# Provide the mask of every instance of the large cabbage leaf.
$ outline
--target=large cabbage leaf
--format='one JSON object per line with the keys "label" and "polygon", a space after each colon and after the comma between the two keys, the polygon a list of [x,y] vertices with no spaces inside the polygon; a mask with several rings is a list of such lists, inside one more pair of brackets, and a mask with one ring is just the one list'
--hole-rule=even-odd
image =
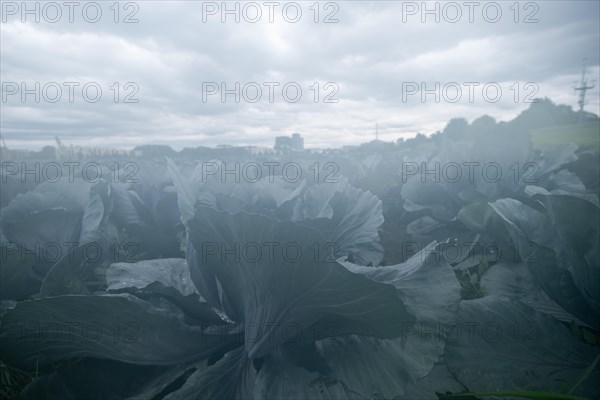
{"label": "large cabbage leaf", "polygon": [[[197,263],[189,267],[210,271],[218,280],[220,289],[227,302],[227,307],[222,303],[222,309],[230,309],[233,313],[230,317],[253,328],[253,335],[247,330],[246,349],[250,357],[261,357],[285,341],[285,329],[295,325],[304,335],[310,334],[309,327],[326,318],[335,318],[340,325],[339,333],[355,333],[389,338],[399,336],[404,323],[414,322],[414,316],[408,312],[391,285],[376,282],[349,271],[332,258],[331,246],[316,230],[287,221],[277,221],[264,216],[242,212],[235,214],[206,207],[198,207],[195,218],[189,221],[191,239],[196,251]],[[192,279],[200,279],[198,275],[192,270]],[[264,245],[269,244],[271,250]]]}
{"label": "large cabbage leaf", "polygon": [[128,294],[112,295],[69,295],[44,298],[20,302],[2,317],[1,347],[4,360],[14,365],[29,368],[78,357],[90,357],[114,360],[143,365],[170,365],[205,358],[226,345],[231,345],[234,340],[224,340],[225,330],[208,331],[208,328],[186,325],[179,319],[145,301]]}
{"label": "large cabbage leaf", "polygon": [[[580,375],[589,366],[600,351],[579,341],[569,332],[568,328],[552,317],[536,311],[520,302],[496,296],[488,296],[478,299],[461,302],[458,321],[453,334],[453,340],[449,340],[445,357],[449,369],[460,382],[471,391],[532,390],[557,392]],[[597,383],[600,378],[600,371],[594,370],[591,376],[577,393],[593,397],[599,394]]]}

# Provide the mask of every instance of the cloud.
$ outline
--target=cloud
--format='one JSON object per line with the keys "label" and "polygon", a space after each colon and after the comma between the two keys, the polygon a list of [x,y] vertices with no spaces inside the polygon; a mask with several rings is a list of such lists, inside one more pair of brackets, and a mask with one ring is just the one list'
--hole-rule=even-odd
{"label": "cloud", "polygon": [[[303,17],[296,23],[287,22],[280,11],[290,2],[281,2],[274,14],[275,23],[268,23],[268,10],[261,1],[262,18],[258,23],[234,22],[232,14],[224,24],[220,14],[203,16],[203,7],[211,2],[132,2],[137,8],[120,8],[117,24],[108,3],[102,3],[102,19],[88,24],[77,9],[73,24],[64,18],[57,23],[21,21],[20,16],[4,15],[8,21],[0,24],[1,57],[0,62],[3,97],[0,129],[9,146],[27,148],[52,144],[55,135],[67,143],[129,148],[146,143],[170,144],[175,148],[229,144],[272,146],[274,136],[300,131],[309,147],[339,146],[372,140],[375,122],[379,122],[381,139],[388,140],[441,130],[450,118],[462,116],[472,120],[486,113],[500,120],[512,118],[528,106],[522,98],[531,92],[527,82],[534,82],[537,94],[575,107],[578,100],[572,84],[579,78],[582,60],[585,56],[591,78],[599,76],[599,7],[597,2],[535,2],[537,9],[519,2],[519,15],[508,2],[499,2],[503,15],[497,23],[487,22],[481,13],[485,3],[475,10],[472,24],[461,1],[462,20],[452,24],[442,13],[438,24],[431,13],[422,15],[422,2],[332,2],[328,9],[320,2],[318,15],[310,2],[299,2]],[[472,103],[465,94],[455,103],[444,96],[437,102],[431,94],[423,102],[420,93],[404,97],[407,82],[430,89],[455,82],[462,86],[466,82],[495,83],[502,87],[502,95],[498,102],[485,101],[480,91]],[[222,103],[220,93],[203,98],[207,82],[223,83],[230,92],[239,83],[239,103],[231,92]],[[34,95],[6,94],[10,82],[25,83],[30,90],[40,83],[41,100],[36,103]],[[63,90],[61,99],[53,104],[43,97],[44,84],[56,82]],[[102,95],[98,102],[88,102],[82,90],[85,85],[102,88]],[[589,92],[587,110],[600,112],[598,89]],[[294,103],[281,91],[287,83],[292,97],[296,86],[302,88],[302,97]],[[426,9],[443,11],[447,3],[427,2]],[[408,3],[419,6],[418,14],[404,15]],[[126,25],[121,21],[131,12],[140,22]],[[65,82],[77,82],[72,103]],[[257,86],[263,91],[259,102],[250,102]],[[273,101],[269,101],[269,82],[276,82]],[[531,12],[538,23],[522,23]],[[339,23],[322,23],[329,14]],[[338,103],[323,102],[328,95]],[[519,89],[519,101],[515,101],[515,88]]]}

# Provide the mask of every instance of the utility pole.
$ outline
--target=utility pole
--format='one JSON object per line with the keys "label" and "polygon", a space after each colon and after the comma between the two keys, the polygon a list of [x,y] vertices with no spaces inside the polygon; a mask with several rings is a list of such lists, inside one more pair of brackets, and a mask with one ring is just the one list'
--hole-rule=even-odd
{"label": "utility pole", "polygon": [[57,161],[58,160],[63,160],[66,155],[66,149],[62,142],[61,141],[58,136],[55,136],[55,141],[57,145],[56,154]]}
{"label": "utility pole", "polygon": [[578,86],[573,89],[579,93],[579,97],[578,104],[579,105],[580,121],[583,117],[583,111],[585,104],[585,100],[586,92],[591,89],[595,88],[595,85],[588,85],[586,74],[585,61],[584,59],[584,64],[582,70],[581,80]]}
{"label": "utility pole", "polygon": [[11,156],[8,148],[3,137],[1,139],[5,161],[9,161],[11,160]]}

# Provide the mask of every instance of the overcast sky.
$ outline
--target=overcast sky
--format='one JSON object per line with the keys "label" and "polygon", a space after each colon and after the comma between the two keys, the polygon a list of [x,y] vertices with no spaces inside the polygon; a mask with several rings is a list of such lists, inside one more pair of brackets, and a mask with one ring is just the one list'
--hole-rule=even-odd
{"label": "overcast sky", "polygon": [[[2,19],[0,27],[2,99],[0,131],[10,148],[37,148],[53,144],[57,135],[67,144],[127,148],[142,144],[168,144],[177,149],[187,146],[244,145],[272,146],[274,137],[299,132],[305,137],[306,147],[334,147],[373,140],[377,121],[381,140],[413,137],[418,132],[429,134],[443,128],[452,117],[464,117],[471,121],[484,114],[507,121],[529,106],[528,97],[548,97],[555,102],[577,107],[577,95],[572,89],[580,77],[583,58],[587,58],[588,76],[597,87],[588,92],[586,110],[599,113],[599,1],[591,1],[485,2],[427,2],[428,15],[422,2],[381,1],[287,2],[228,2],[229,15],[223,12],[222,2],[197,2],[138,1],[119,3],[118,13],[113,1],[93,3],[82,1],[72,8],[60,1],[49,6],[39,2],[36,22],[36,2],[27,3],[31,13],[24,13],[20,2],[1,1]],[[222,100],[221,86],[230,91]],[[421,86],[431,91],[423,99]],[[236,100],[236,81],[239,85],[239,104]]]}

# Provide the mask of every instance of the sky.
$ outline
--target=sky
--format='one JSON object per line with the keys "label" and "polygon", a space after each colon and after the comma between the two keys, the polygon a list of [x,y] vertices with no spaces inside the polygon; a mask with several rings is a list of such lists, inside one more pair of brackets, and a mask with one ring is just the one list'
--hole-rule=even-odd
{"label": "sky", "polygon": [[302,133],[307,148],[351,146],[375,139],[375,123],[379,124],[379,140],[392,141],[441,130],[451,118],[463,117],[471,121],[485,113],[499,120],[509,120],[528,107],[534,97],[547,97],[556,103],[577,107],[577,94],[573,89],[580,78],[584,62],[589,76],[586,110],[600,114],[599,86],[600,13],[598,1],[500,1],[496,2],[312,1],[205,2],[201,1],[41,2],[0,1],[0,72],[1,90],[0,131],[9,148],[37,149],[53,144],[56,135],[66,144],[129,149],[142,144],[165,144],[178,150],[184,147],[227,145],[273,146],[275,136]]}

